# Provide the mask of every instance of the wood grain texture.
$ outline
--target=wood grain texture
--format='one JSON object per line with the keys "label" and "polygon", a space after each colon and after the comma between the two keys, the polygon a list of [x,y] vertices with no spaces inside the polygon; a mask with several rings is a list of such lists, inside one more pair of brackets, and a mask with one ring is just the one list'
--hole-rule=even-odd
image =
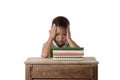
{"label": "wood grain texture", "polygon": [[94,58],[96,57],[84,57],[83,60],[73,61],[54,61],[53,58],[43,58],[37,57],[35,58],[29,58],[23,63],[28,64],[55,64],[53,65],[60,64],[66,64],[64,65],[69,64],[73,64],[71,65],[76,64],[98,64],[99,62]]}
{"label": "wood grain texture", "polygon": [[32,80],[31,73],[32,65],[26,65],[25,68],[26,69],[25,72],[25,80]]}
{"label": "wood grain texture", "polygon": [[53,61],[53,59],[51,58],[28,58],[25,62],[26,69],[25,69],[26,71],[25,72],[26,76],[25,74],[26,77],[25,80],[98,80],[98,64],[99,62],[93,57],[83,57],[85,58],[81,61]]}
{"label": "wood grain texture", "polygon": [[92,66],[90,65],[33,65],[32,74],[32,78],[92,78]]}
{"label": "wood grain texture", "polygon": [[56,79],[58,78],[54,79],[46,79],[42,78],[44,79],[32,79],[35,80],[93,80],[91,79],[68,79],[70,78],[66,79]]}

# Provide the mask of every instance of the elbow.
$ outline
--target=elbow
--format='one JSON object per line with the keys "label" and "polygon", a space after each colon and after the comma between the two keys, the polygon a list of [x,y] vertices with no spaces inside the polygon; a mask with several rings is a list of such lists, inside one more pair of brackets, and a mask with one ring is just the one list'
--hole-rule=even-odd
{"label": "elbow", "polygon": [[46,52],[43,51],[41,57],[44,58],[48,58],[48,54],[47,56]]}
{"label": "elbow", "polygon": [[48,58],[48,56],[43,54],[40,56],[43,58]]}

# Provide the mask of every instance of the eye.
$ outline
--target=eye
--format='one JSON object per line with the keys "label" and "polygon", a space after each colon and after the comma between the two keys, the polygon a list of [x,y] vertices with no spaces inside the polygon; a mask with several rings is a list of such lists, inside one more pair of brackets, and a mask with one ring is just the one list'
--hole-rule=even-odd
{"label": "eye", "polygon": [[65,35],[67,34],[62,34]]}
{"label": "eye", "polygon": [[56,35],[59,35],[59,33],[56,33]]}

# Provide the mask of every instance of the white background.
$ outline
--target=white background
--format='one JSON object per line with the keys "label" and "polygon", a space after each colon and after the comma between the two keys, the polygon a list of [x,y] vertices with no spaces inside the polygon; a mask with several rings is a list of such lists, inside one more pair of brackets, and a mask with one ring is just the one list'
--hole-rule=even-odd
{"label": "white background", "polygon": [[40,57],[41,55],[41,51],[43,43],[48,39],[49,34],[48,32],[51,26],[51,23],[54,17],[59,16],[64,16],[68,18],[71,24],[70,29],[71,27],[72,39],[79,45],[85,48],[85,56],[94,56],[99,62],[99,80],[120,80],[119,74],[120,70],[119,59],[120,61],[119,53],[120,55],[120,28],[119,30],[120,24],[120,1],[114,0],[6,0],[0,0],[0,80],[25,80],[25,68],[24,61],[29,57]]}

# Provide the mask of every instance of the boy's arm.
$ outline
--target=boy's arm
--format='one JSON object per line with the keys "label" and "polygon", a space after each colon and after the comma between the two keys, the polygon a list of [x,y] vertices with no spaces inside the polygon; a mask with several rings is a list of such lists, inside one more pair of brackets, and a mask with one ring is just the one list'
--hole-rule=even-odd
{"label": "boy's arm", "polygon": [[80,48],[71,38],[70,27],[68,25],[67,30],[67,40],[70,46],[70,47],[75,48]]}
{"label": "boy's arm", "polygon": [[67,40],[71,48],[81,48],[71,39],[69,39]]}
{"label": "boy's arm", "polygon": [[50,37],[49,38],[47,42],[46,42],[42,49],[42,57],[47,58],[49,55],[51,50],[52,44],[53,39]]}
{"label": "boy's arm", "polygon": [[50,36],[48,40],[45,44],[43,48],[42,49],[42,55],[41,56],[45,58],[47,58],[49,56],[51,49],[53,40],[54,40],[56,33],[56,27],[53,23],[53,26],[51,30],[49,32]]}

